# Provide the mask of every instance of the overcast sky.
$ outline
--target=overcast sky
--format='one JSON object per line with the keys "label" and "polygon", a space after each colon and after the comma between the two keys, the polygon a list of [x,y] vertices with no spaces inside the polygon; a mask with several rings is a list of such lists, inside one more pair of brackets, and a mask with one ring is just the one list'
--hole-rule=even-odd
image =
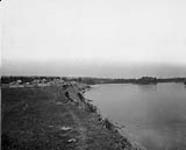
{"label": "overcast sky", "polygon": [[73,66],[73,64],[90,64],[94,66],[109,64],[113,64],[121,66],[128,64],[162,64],[178,66],[186,66],[186,0],[77,0],[5,0],[1,2],[3,5],[2,15],[2,33],[1,38],[2,58],[4,66],[11,70],[11,65],[14,64],[13,71],[23,63],[25,67],[28,63],[51,64],[50,66],[56,67],[55,64],[62,63]]}

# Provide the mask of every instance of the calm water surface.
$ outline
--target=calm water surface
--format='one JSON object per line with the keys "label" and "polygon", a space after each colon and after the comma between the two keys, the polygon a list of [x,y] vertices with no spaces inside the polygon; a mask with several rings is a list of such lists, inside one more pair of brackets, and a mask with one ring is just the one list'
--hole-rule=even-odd
{"label": "calm water surface", "polygon": [[93,103],[98,106],[104,116],[110,118],[113,122],[117,122],[122,125],[126,126],[123,130],[126,135],[127,133],[129,137],[135,140],[140,143],[145,147],[150,150],[186,150],[186,88],[183,84],[179,83],[161,83],[156,85],[146,85],[124,84],[113,84],[97,85],[93,87],[90,91],[86,92],[85,96],[90,99],[94,99]]}

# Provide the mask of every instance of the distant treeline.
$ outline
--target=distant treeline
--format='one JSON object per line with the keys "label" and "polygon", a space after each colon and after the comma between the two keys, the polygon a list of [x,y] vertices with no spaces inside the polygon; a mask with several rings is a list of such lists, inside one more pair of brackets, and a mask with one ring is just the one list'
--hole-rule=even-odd
{"label": "distant treeline", "polygon": [[36,79],[40,80],[45,79],[48,81],[50,81],[56,79],[61,79],[65,81],[75,81],[84,83],[93,85],[94,84],[118,83],[126,83],[143,84],[155,84],[163,82],[185,82],[186,80],[186,78],[163,78],[149,77],[147,76],[136,79],[125,79],[119,78],[121,79],[106,78],[102,78],[84,77],[68,77],[50,76],[2,76],[1,79],[1,83],[6,84],[14,81],[21,80],[22,82],[22,83],[34,81],[32,80]]}
{"label": "distant treeline", "polygon": [[108,83],[127,83],[142,84],[154,84],[166,82],[185,82],[186,80],[186,78],[163,78],[147,77],[140,77],[142,78],[134,79],[112,79],[106,78],[108,79],[94,78],[82,78],[82,82],[89,84],[100,84],[105,83],[103,84]]}

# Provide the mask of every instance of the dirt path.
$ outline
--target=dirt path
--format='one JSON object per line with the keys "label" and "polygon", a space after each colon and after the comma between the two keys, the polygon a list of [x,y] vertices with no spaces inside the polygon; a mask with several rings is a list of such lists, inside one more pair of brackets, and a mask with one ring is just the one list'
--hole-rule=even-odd
{"label": "dirt path", "polygon": [[86,150],[88,147],[86,142],[87,138],[87,128],[85,127],[84,126],[81,121],[75,113],[71,110],[69,110],[70,115],[71,114],[74,121],[77,125],[77,129],[80,134],[79,136],[79,140],[78,149],[82,150]]}

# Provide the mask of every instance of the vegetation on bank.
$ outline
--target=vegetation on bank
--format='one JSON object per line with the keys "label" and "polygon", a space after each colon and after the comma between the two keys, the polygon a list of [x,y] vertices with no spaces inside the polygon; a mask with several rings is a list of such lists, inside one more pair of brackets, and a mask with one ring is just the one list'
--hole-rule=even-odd
{"label": "vegetation on bank", "polygon": [[184,83],[186,86],[186,80],[185,78]]}
{"label": "vegetation on bank", "polygon": [[[82,93],[87,87],[86,85],[75,82],[64,81],[63,83],[55,84],[50,86],[15,88],[2,88],[2,136],[1,134],[2,142],[2,150],[73,150],[111,150],[136,150],[141,148],[133,144],[125,137],[121,136],[112,123],[107,119],[103,119],[100,114],[97,113],[97,108],[91,104],[83,97]],[[27,80],[22,82],[28,82]]]}

